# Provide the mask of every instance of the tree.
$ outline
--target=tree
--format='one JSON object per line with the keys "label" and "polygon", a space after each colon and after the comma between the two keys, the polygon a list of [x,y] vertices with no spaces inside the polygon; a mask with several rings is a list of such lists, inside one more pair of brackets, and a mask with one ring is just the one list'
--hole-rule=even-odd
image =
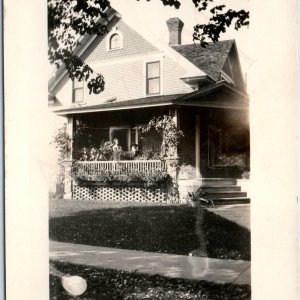
{"label": "tree", "polygon": [[[100,74],[94,74],[94,71],[84,62],[79,57],[74,54],[74,50],[80,41],[80,37],[86,34],[96,34],[100,36],[107,33],[107,27],[98,20],[107,18],[105,11],[111,6],[109,0],[48,0],[48,56],[51,64],[55,64],[57,68],[64,65],[71,79],[74,80],[75,78],[79,81],[85,80],[90,93],[99,94],[104,90],[105,84],[104,77]],[[237,11],[230,9],[226,9],[226,5],[215,5],[210,10],[211,16],[207,24],[198,24],[194,26],[193,40],[200,43],[203,48],[208,45],[207,41],[217,42],[226,29],[232,26],[237,30],[249,24],[249,12],[242,10]],[[196,9],[200,12],[208,9],[210,4],[217,0],[190,0],[194,3]],[[182,0],[161,0],[163,5],[173,7],[179,10]]]}

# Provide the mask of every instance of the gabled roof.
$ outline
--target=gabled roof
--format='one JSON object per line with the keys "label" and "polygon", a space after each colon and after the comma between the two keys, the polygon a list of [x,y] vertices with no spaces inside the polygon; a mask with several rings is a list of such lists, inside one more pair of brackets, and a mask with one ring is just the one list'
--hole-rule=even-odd
{"label": "gabled roof", "polygon": [[[175,51],[172,46],[170,46],[164,42],[158,42],[153,44],[135,30],[129,26],[124,22],[124,24],[128,27],[138,36],[144,40],[143,43],[144,48],[149,48],[149,52],[158,51],[164,52],[166,54],[171,58],[176,61],[178,65],[182,66],[186,71],[185,78],[192,77],[197,77],[202,78],[211,79],[208,73],[206,73],[204,69],[199,68],[199,66],[188,59],[178,51]],[[86,34],[80,38],[80,42],[74,50],[73,54],[80,57],[84,60],[97,45],[99,38],[95,35],[90,35]],[[63,64],[56,72],[54,76],[49,79],[48,84],[48,90],[55,94],[57,88],[63,79],[67,79],[67,72]],[[113,19],[116,15],[120,19],[122,19],[120,14],[115,10],[111,7],[106,10],[107,15],[107,19],[100,18],[96,23],[101,23],[108,26],[108,25]],[[142,46],[139,44],[137,45],[129,45],[137,49]],[[106,36],[104,35],[100,38],[102,39]]]}
{"label": "gabled roof", "polygon": [[[202,88],[194,92],[187,94],[177,94],[161,96],[155,96],[142,98],[131,100],[86,106],[85,105],[59,109],[55,111],[58,115],[63,115],[93,112],[107,111],[142,108],[149,107],[154,107],[170,105],[179,105],[210,107],[217,107],[243,109],[248,109],[248,95],[238,90],[233,86],[226,82],[222,81]],[[229,97],[230,103],[226,100],[225,102],[220,102],[216,97],[212,100],[209,96],[222,92],[230,93],[231,97]]]}
{"label": "gabled roof", "polygon": [[219,75],[221,72],[225,62],[234,43],[234,40],[227,40],[223,41],[220,41],[216,43],[210,43],[205,49],[198,44],[192,44],[173,46],[171,47],[183,56],[191,62],[196,66],[202,70],[215,80],[218,80]]}

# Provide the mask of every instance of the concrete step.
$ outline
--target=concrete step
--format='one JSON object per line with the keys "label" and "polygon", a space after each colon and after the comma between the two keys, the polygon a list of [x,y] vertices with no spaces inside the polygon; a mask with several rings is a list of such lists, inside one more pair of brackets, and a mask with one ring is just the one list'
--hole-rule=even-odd
{"label": "concrete step", "polygon": [[225,185],[230,186],[238,184],[236,179],[228,178],[203,178],[202,180],[201,178],[202,184],[202,186],[212,186]]}
{"label": "concrete step", "polygon": [[232,185],[220,185],[216,186],[204,186],[200,188],[205,192],[212,193],[210,192],[227,191],[241,191],[241,187],[240,186]]}
{"label": "concrete step", "polygon": [[214,205],[223,205],[240,204],[249,204],[250,202],[250,198],[246,197],[241,197],[235,198],[229,197],[231,198],[214,198],[210,199],[214,202]]}
{"label": "concrete step", "polygon": [[234,191],[218,191],[216,192],[212,192],[208,193],[205,197],[209,199],[216,198],[236,198],[247,197],[247,193],[246,192]]}

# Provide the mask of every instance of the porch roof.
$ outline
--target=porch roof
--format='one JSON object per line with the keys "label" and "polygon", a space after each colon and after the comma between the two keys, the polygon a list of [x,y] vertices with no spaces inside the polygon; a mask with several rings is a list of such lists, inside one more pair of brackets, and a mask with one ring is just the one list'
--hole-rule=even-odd
{"label": "porch roof", "polygon": [[[248,95],[238,90],[226,82],[223,81],[218,83],[204,87],[194,92],[186,94],[179,94],[156,96],[142,98],[117,102],[106,103],[102,104],[88,106],[84,105],[74,105],[70,107],[57,110],[55,110],[55,113],[62,116],[65,115],[95,112],[121,110],[145,108],[149,107],[170,106],[191,106],[224,108],[241,109],[248,109]],[[225,100],[227,99],[222,100],[222,96],[218,98],[213,96],[222,93],[227,94],[235,97]]]}

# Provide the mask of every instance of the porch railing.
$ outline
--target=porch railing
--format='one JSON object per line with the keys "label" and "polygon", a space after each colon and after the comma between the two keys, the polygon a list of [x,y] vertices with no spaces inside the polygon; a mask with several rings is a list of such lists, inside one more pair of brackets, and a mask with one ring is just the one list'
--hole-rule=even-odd
{"label": "porch railing", "polygon": [[130,172],[135,171],[141,172],[145,174],[149,173],[152,171],[157,170],[166,171],[167,169],[165,161],[155,160],[129,160],[125,161],[77,161],[77,175],[96,175],[102,173],[112,174],[117,175],[125,174]]}

